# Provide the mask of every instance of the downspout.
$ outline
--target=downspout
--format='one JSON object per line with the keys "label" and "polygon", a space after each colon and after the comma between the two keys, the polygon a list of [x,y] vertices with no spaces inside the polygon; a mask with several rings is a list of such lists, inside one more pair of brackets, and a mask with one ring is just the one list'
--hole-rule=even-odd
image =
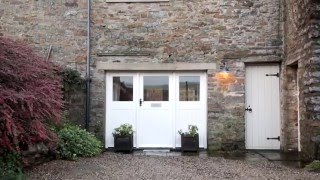
{"label": "downspout", "polygon": [[90,74],[90,54],[91,50],[90,41],[90,31],[91,33],[90,24],[90,15],[91,5],[90,0],[87,0],[87,39],[86,37],[87,44],[86,42],[87,49],[87,53],[86,70],[86,113],[85,126],[86,130],[89,130],[90,116],[90,79],[91,81]]}

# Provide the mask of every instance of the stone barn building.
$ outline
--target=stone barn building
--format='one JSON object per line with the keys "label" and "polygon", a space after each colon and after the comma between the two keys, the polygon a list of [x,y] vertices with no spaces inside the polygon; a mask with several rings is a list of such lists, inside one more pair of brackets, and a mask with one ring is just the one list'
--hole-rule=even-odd
{"label": "stone barn building", "polygon": [[[181,146],[178,129],[187,129],[188,125],[195,125],[199,128],[200,148],[215,150],[271,149],[287,151],[300,151],[307,158],[313,155],[313,146],[309,139],[320,133],[320,23],[320,2],[316,0],[92,0],[0,0],[0,36],[24,40],[32,45],[41,54],[61,65],[76,69],[84,75],[89,72],[90,93],[89,124],[91,130],[99,133],[104,139],[106,148],[113,147],[112,130],[123,123],[131,123],[135,129],[134,144],[136,148],[145,148],[160,147],[177,149]],[[84,100],[80,95],[70,109],[71,117],[85,122]],[[90,21],[88,26],[88,13]],[[49,53],[50,46],[53,50]]]}

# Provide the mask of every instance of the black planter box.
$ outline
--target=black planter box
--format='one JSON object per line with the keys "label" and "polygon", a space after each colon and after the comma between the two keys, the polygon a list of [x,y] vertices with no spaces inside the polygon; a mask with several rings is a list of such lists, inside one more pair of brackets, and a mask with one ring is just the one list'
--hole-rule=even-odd
{"label": "black planter box", "polygon": [[114,136],[114,147],[115,151],[130,152],[134,151],[133,150],[133,135],[127,137],[123,137],[115,135]]}
{"label": "black planter box", "polygon": [[199,148],[199,136],[198,134],[193,137],[187,136],[186,137],[183,133],[181,136],[181,151],[184,152],[198,152]]}

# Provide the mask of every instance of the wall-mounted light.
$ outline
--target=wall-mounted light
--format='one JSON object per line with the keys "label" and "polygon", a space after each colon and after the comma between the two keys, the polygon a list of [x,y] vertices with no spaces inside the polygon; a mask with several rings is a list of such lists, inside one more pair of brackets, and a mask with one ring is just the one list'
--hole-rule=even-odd
{"label": "wall-mounted light", "polygon": [[230,85],[234,83],[236,81],[235,77],[231,72],[230,74],[229,68],[225,62],[220,66],[220,71],[216,73],[215,77],[221,89],[221,90],[226,91],[228,90]]}
{"label": "wall-mounted light", "polygon": [[224,61],[223,65],[220,66],[220,72],[218,73],[220,77],[225,78],[225,79],[229,77],[230,74],[229,69],[227,66],[227,65]]}
{"label": "wall-mounted light", "polygon": [[225,61],[222,66],[220,66],[221,73],[222,72],[229,73],[229,69],[226,64]]}

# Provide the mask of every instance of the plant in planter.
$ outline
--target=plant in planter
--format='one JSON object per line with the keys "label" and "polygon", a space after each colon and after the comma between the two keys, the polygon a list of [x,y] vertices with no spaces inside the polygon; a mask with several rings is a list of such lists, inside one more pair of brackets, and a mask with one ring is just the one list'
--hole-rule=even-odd
{"label": "plant in planter", "polygon": [[199,140],[198,127],[194,125],[189,125],[188,127],[188,131],[184,132],[181,130],[178,131],[178,132],[181,136],[181,151],[184,152],[188,152],[186,151],[193,152],[198,152],[199,148]]}
{"label": "plant in planter", "polygon": [[123,124],[119,127],[114,129],[113,135],[114,137],[114,145],[115,151],[124,151],[131,152],[133,149],[133,128],[131,124]]}

